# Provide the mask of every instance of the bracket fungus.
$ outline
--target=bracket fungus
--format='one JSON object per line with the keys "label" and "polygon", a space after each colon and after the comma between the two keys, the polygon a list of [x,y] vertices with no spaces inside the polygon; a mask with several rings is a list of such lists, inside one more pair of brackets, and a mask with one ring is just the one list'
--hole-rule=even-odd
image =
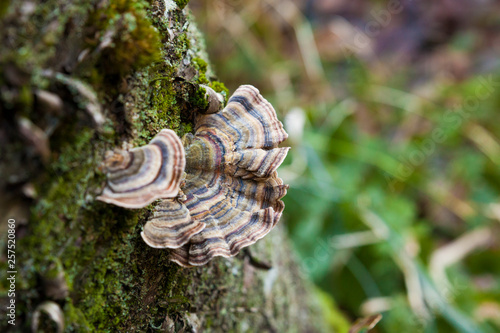
{"label": "bracket fungus", "polygon": [[141,208],[147,206],[155,200],[161,198],[172,198],[177,196],[182,175],[185,165],[185,156],[181,141],[173,131],[168,129],[162,129],[151,141],[148,145],[130,150],[131,151],[117,150],[113,152],[107,152],[103,167],[107,175],[107,184],[102,194],[96,199],[126,208]]}
{"label": "bracket fungus", "polygon": [[285,205],[281,200],[289,187],[279,178],[276,170],[286,157],[289,148],[279,146],[288,136],[270,103],[264,99],[256,88],[247,85],[238,87],[223,110],[210,114],[198,114],[195,123],[195,134],[186,134],[182,140],[185,151],[179,148],[180,141],[171,130],[163,130],[148,145],[125,152],[121,151],[108,156],[104,163],[108,173],[108,182],[103,194],[97,199],[127,208],[141,208],[158,198],[163,200],[156,206],[153,216],[147,222],[141,235],[148,245],[155,248],[171,248],[170,259],[184,267],[204,265],[215,256],[231,257],[236,255],[241,249],[254,243],[266,235],[278,223]]}

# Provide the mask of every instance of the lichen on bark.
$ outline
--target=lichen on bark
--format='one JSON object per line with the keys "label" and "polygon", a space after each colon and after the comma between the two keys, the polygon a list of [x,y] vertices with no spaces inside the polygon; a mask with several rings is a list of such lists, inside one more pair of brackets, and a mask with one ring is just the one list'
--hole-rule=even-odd
{"label": "lichen on bark", "polygon": [[[115,332],[176,331],[182,329],[213,331],[319,331],[322,322],[308,288],[296,266],[280,227],[248,251],[231,260],[217,259],[205,267],[185,270],[167,260],[168,250],[151,249],[144,244],[139,235],[155,204],[141,210],[128,210],[95,201],[105,179],[98,167],[107,149],[144,145],[162,128],[172,128],[179,135],[192,131],[192,114],[205,103],[199,100],[199,83],[208,83],[215,90],[227,95],[227,89],[215,77],[204,50],[204,43],[184,2],[174,8],[166,8],[164,1],[105,0],[83,1],[40,0],[36,1],[11,1],[6,9],[1,9],[0,35],[4,46],[0,51],[0,137],[2,141],[0,167],[1,231],[5,232],[8,217],[16,219],[17,253],[16,327],[8,326],[5,320],[0,321],[0,330],[26,331],[30,328],[37,305],[52,300],[63,310],[65,332]],[[5,319],[5,306],[8,301],[6,245],[2,237],[0,263],[0,317]],[[47,316],[43,315],[38,330],[51,331],[56,327]],[[255,268],[254,257],[270,263],[271,269]],[[95,112],[102,113],[106,120],[102,125],[97,122]],[[28,124],[32,132],[22,130],[22,124]]]}

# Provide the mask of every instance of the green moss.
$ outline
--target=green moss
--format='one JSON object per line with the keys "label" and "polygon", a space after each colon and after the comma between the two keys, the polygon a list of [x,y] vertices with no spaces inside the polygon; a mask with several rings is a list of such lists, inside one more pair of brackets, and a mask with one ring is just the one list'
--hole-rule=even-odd
{"label": "green moss", "polygon": [[[88,171],[96,169],[96,157],[92,147],[96,145],[90,130],[84,130],[62,148],[60,159],[52,165],[50,174],[56,179],[43,181],[51,185],[38,188],[44,199],[36,208],[34,212],[39,223],[33,227],[33,234],[23,240],[22,246],[37,250],[30,254],[34,259],[33,271],[44,271],[48,274],[64,269],[71,287],[72,299],[68,299],[65,308],[66,325],[69,331],[98,331],[129,330],[134,315],[143,317],[146,324],[149,317],[153,321],[165,317],[165,311],[178,311],[187,305],[187,301],[182,293],[188,281],[186,276],[179,276],[178,269],[169,263],[165,251],[155,254],[150,252],[158,251],[145,246],[139,236],[142,223],[148,210],[128,210],[103,204],[85,196],[86,189],[101,182],[102,176]],[[140,304],[152,288],[162,297],[157,299],[153,294],[154,304]],[[52,267],[54,260],[53,251],[64,253],[62,264]],[[161,305],[160,301],[167,300],[174,297],[176,303]],[[162,281],[149,281],[149,277],[162,276]],[[163,267],[168,267],[169,274],[165,274]],[[137,329],[145,331],[146,326]]]}
{"label": "green moss", "polygon": [[[141,122],[137,124],[139,136],[137,144],[145,144],[151,140],[154,135],[164,128],[169,128],[175,130],[179,130],[180,126],[180,116],[181,108],[177,100],[177,94],[174,85],[171,81],[169,71],[166,75],[160,74],[150,82],[148,89],[148,94],[147,98],[148,102],[145,108],[139,113]],[[153,74],[169,68],[163,68],[157,69],[160,65],[150,70]]]}
{"label": "green moss", "polygon": [[182,33],[178,35],[176,43],[176,54],[179,59],[182,59],[187,50],[191,47],[190,41],[186,33]]}
{"label": "green moss", "polygon": [[192,133],[193,131],[193,125],[190,123],[181,123],[181,125],[180,132],[184,134],[188,133]]}
{"label": "green moss", "polygon": [[218,81],[214,81],[209,84],[209,85],[213,90],[217,92],[222,94],[226,99],[229,95],[229,91],[223,83]]}
{"label": "green moss", "polygon": [[[79,246],[73,247],[74,243],[82,237],[82,224],[88,227],[87,221],[81,219],[80,214],[88,204],[86,194],[86,190],[90,184],[100,182],[99,177],[91,172],[97,168],[94,147],[101,146],[93,138],[93,130],[88,128],[80,131],[74,131],[75,127],[68,123],[68,130],[55,134],[51,149],[58,151],[59,157],[36,182],[37,191],[42,198],[33,209],[32,220],[38,222],[31,225],[29,236],[21,239],[19,247],[32,249],[22,260],[29,264],[22,275],[26,284],[31,285],[35,284],[37,275],[41,274],[48,278],[57,276],[60,272],[64,272],[68,279],[68,285],[71,290],[76,273],[71,270],[81,264],[81,254]],[[61,259],[57,257],[64,253]]]}
{"label": "green moss", "polygon": [[179,8],[180,9],[182,10],[189,2],[189,0],[174,0]]}
{"label": "green moss", "polygon": [[197,82],[201,84],[207,84],[210,82],[209,81],[206,76],[206,72],[208,67],[206,61],[200,58],[194,58],[192,61],[194,66],[197,71],[198,75]]}
{"label": "green moss", "polygon": [[[106,2],[106,5],[90,13],[86,24],[90,32],[87,38],[88,46],[95,50],[99,50],[92,78],[98,80],[104,80],[113,75],[124,76],[132,70],[141,68],[161,59],[160,54],[161,43],[158,31],[146,17],[146,1],[120,0]],[[104,42],[107,47],[102,47]]]}
{"label": "green moss", "polygon": [[61,261],[56,257],[52,257],[47,260],[52,262],[52,264],[48,266],[47,271],[43,273],[45,279],[53,279],[51,280],[58,278],[60,273],[63,272],[63,269]]}
{"label": "green moss", "polygon": [[7,12],[10,4],[10,2],[9,0],[5,0],[0,3],[0,18],[4,16]]}
{"label": "green moss", "polygon": [[200,58],[193,58],[193,60],[192,60],[194,64],[196,69],[202,72],[206,72],[208,65],[205,60],[204,60]]}
{"label": "green moss", "polygon": [[190,101],[192,106],[197,109],[203,110],[207,109],[208,105],[208,102],[206,98],[206,89],[201,86],[195,91],[195,93],[190,96]]}
{"label": "green moss", "polygon": [[94,332],[90,324],[86,319],[84,315],[81,310],[74,306],[72,302],[68,300],[65,304],[63,309],[64,313],[65,327],[68,332]]}
{"label": "green moss", "polygon": [[209,81],[207,78],[205,73],[199,73],[198,82],[198,83],[202,84],[206,84],[210,82]]}

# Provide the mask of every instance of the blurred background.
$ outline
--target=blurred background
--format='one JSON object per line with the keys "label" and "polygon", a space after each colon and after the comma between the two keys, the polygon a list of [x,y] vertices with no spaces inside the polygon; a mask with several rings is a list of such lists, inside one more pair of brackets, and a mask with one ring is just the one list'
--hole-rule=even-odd
{"label": "blurred background", "polygon": [[241,84],[254,84],[276,109],[290,136],[287,142],[292,148],[279,174],[291,187],[285,199],[285,224],[301,263],[301,271],[316,284],[324,310],[333,328],[343,333],[356,318],[382,313],[383,319],[372,332],[500,332],[500,249],[498,239],[500,226],[500,2],[489,0],[398,1],[320,0],[192,0],[190,4],[200,28],[205,34],[209,56],[217,76],[232,92]]}

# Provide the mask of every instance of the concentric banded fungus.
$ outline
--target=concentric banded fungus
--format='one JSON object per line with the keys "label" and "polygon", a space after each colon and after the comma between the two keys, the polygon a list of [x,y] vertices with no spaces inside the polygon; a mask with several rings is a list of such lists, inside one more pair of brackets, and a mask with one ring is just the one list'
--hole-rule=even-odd
{"label": "concentric banded fungus", "polygon": [[172,198],[177,196],[181,179],[185,165],[185,156],[181,141],[172,130],[164,129],[155,136],[148,145],[128,151],[121,150],[113,152],[108,152],[104,165],[107,175],[107,185],[101,195],[96,199],[126,208],[142,208],[159,198]]}
{"label": "concentric banded fungus", "polygon": [[286,139],[287,135],[272,106],[260,95],[258,90],[251,86],[240,86],[230,99],[226,107],[219,113],[198,116],[195,135],[188,135],[183,139],[186,150],[186,182],[182,189],[187,198],[182,201],[189,211],[192,221],[203,222],[207,226],[192,237],[186,245],[171,252],[171,259],[183,266],[203,265],[215,256],[231,257],[237,254],[241,248],[251,245],[266,235],[277,223],[285,206],[280,199],[285,195],[288,187],[278,176],[276,170],[285,158],[289,148],[278,148],[278,145]]}
{"label": "concentric banded fungus", "polygon": [[172,248],[170,259],[183,266],[203,265],[215,256],[233,257],[242,249],[254,243],[266,235],[280,219],[284,206],[281,200],[288,188],[277,175],[277,169],[285,158],[289,148],[278,147],[288,136],[271,105],[260,95],[258,90],[251,86],[240,86],[221,112],[197,115],[195,135],[187,134],[183,139],[186,155],[186,178],[180,194],[177,189],[184,166],[184,157],[179,140],[172,131],[164,130],[153,139],[149,145],[126,152],[115,153],[106,160],[108,172],[108,184],[99,200],[130,208],[143,207],[157,198],[166,198],[157,206],[153,217],[147,222],[141,235],[149,246],[157,248]]}

